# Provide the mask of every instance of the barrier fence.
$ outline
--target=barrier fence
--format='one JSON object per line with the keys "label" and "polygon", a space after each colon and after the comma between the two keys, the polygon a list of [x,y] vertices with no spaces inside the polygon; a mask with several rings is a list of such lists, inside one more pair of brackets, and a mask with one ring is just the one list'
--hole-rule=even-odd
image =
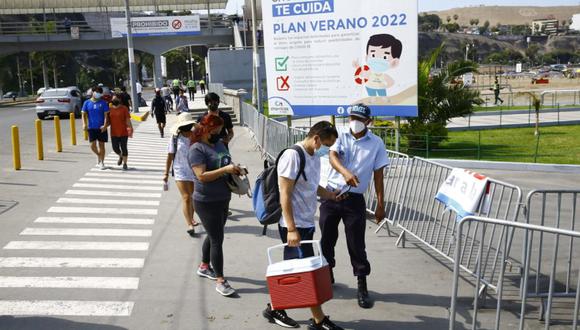
{"label": "barrier fence", "polygon": [[[474,299],[472,317],[466,317],[466,322],[471,322],[472,329],[489,327],[484,322],[490,322],[495,329],[500,329],[502,313],[507,305],[512,310],[515,303],[518,307],[519,329],[523,329],[530,304],[527,299],[539,298],[540,319],[545,321],[545,329],[550,328],[553,320],[553,298],[574,298],[574,317],[568,307],[558,305],[558,323],[572,324],[576,330],[580,303],[580,276],[575,271],[580,265],[574,239],[580,237],[580,232],[576,232],[577,206],[580,201],[580,190],[565,190],[559,191],[539,190],[529,193],[524,209],[527,223],[517,223],[522,207],[522,192],[520,187],[488,177],[488,188],[474,215],[460,220],[456,214],[433,198],[454,168],[419,157],[412,158],[403,153],[387,150],[390,164],[384,171],[384,186],[385,218],[379,225],[376,232],[386,227],[391,232],[389,225],[400,232],[396,245],[404,246],[408,235],[452,264],[454,268],[449,327],[455,330],[458,307],[458,294],[459,276],[463,272],[474,278]],[[288,128],[285,124],[267,118],[250,105],[243,103],[241,109],[242,125],[248,127],[264,157],[271,160],[283,149],[305,137],[306,129]],[[479,320],[479,308],[488,296],[494,296],[496,303],[495,319],[487,312],[483,320]],[[365,193],[367,211],[374,213],[378,205],[373,183]],[[511,284],[517,294],[505,298],[504,286]],[[549,271],[545,273],[543,265],[547,261],[550,265]],[[521,261],[513,258],[521,252]],[[564,243],[568,249],[560,249]],[[521,241],[522,245],[512,243]]]}
{"label": "barrier fence", "polygon": [[[466,217],[457,224],[457,233],[455,237],[454,270],[451,301],[449,329],[464,328],[456,322],[458,310],[463,309],[459,305],[459,277],[461,273],[460,262],[463,257],[461,247],[464,243],[464,231],[473,228],[479,228],[473,234],[478,237],[476,265],[475,271],[476,283],[473,299],[472,309],[471,315],[465,315],[465,322],[471,322],[471,329],[485,328],[504,329],[515,327],[512,321],[502,322],[502,311],[509,308],[519,320],[518,329],[523,330],[527,321],[526,312],[532,303],[527,300],[527,295],[510,297],[505,288],[509,283],[510,279],[506,276],[507,260],[509,253],[509,237],[505,235],[501,241],[502,246],[499,261],[499,269],[495,312],[494,317],[487,312],[480,318],[479,310],[480,302],[478,288],[485,271],[484,260],[485,247],[483,246],[487,233],[487,227],[492,226],[499,229],[503,232],[519,232],[527,237],[526,241],[525,270],[522,276],[523,287],[527,286],[533,252],[542,253],[533,248],[534,236],[547,237],[552,237],[556,242],[562,237],[572,240],[580,237],[580,232],[511,221],[478,217]],[[572,325],[572,329],[576,329],[578,324],[578,309],[580,305],[580,291],[576,289],[576,293],[570,294],[574,299],[574,306],[560,306],[560,312],[558,316],[558,325]],[[548,330],[554,322],[548,309],[544,326]],[[557,243],[551,251],[555,260],[560,256]],[[549,302],[556,295],[551,290],[547,296]],[[550,283],[554,282],[554,272],[549,279]],[[576,287],[580,286],[579,281]],[[573,308],[573,312],[569,309]]]}

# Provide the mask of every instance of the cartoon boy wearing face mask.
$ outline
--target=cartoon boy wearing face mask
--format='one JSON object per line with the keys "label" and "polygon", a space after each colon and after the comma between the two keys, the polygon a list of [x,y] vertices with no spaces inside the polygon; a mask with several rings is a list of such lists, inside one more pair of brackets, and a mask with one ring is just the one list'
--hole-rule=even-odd
{"label": "cartoon boy wearing face mask", "polygon": [[357,59],[352,63],[355,68],[355,81],[357,84],[364,85],[369,96],[374,97],[387,97],[387,89],[394,86],[394,79],[385,73],[390,69],[396,68],[399,64],[402,51],[402,42],[393,36],[388,34],[378,34],[370,37],[367,46],[366,65],[360,66]]}

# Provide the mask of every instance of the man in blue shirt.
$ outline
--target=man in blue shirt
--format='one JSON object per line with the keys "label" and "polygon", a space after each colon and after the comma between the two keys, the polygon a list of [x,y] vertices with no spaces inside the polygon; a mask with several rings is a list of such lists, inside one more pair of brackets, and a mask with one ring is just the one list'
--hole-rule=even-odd
{"label": "man in blue shirt", "polygon": [[[83,105],[82,111],[87,113],[88,121],[88,127],[86,122],[83,122],[83,130],[88,130],[89,139],[91,150],[97,155],[98,159],[97,165],[104,169],[106,168],[104,164],[105,154],[105,143],[108,142],[108,135],[107,128],[109,125],[109,105],[102,99],[103,91],[102,87],[94,87],[91,99],[87,100]],[[98,140],[98,149],[96,144]]]}
{"label": "man in blue shirt", "polygon": [[349,118],[349,131],[341,133],[335,144],[330,149],[330,162],[332,167],[328,180],[328,190],[348,191],[348,197],[340,201],[322,200],[320,208],[321,243],[324,256],[332,269],[336,265],[334,248],[338,238],[338,226],[341,220],[344,222],[348,250],[353,268],[353,274],[358,277],[358,305],[363,308],[372,308],[368,295],[366,277],[370,274],[371,268],[367,258],[365,243],[366,215],[366,204],[363,195],[373,179],[377,195],[378,204],[375,216],[378,224],[384,217],[383,169],[390,163],[383,141],[372,133],[367,127],[372,122],[370,108],[360,103],[352,107]]}

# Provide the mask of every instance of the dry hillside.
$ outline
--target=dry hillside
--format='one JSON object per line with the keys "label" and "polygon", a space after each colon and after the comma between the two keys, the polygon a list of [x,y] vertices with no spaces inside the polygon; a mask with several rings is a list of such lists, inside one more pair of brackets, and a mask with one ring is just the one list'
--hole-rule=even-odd
{"label": "dry hillside", "polygon": [[552,16],[560,21],[564,20],[569,21],[574,14],[580,14],[580,6],[533,7],[510,6],[481,6],[477,7],[471,7],[457,8],[443,11],[431,12],[438,15],[444,23],[449,15],[452,19],[456,13],[459,17],[457,23],[463,26],[469,26],[470,19],[479,19],[481,26],[487,19],[490,23],[492,27],[500,23],[506,25],[519,25],[530,24],[533,20],[546,18]]}

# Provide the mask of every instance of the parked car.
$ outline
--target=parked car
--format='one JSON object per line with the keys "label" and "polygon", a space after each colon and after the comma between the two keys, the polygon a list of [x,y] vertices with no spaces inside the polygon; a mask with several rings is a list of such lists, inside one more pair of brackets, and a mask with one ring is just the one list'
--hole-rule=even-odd
{"label": "parked car", "polygon": [[60,116],[67,115],[74,112],[76,118],[80,118],[83,100],[80,90],[75,87],[67,87],[65,88],[58,88],[46,90],[36,101],[36,112],[39,119],[44,119],[48,116]]}
{"label": "parked car", "polygon": [[15,100],[17,96],[18,98],[18,92],[12,91],[11,91],[7,92],[7,93],[3,95],[3,98],[13,98],[11,99]]}

